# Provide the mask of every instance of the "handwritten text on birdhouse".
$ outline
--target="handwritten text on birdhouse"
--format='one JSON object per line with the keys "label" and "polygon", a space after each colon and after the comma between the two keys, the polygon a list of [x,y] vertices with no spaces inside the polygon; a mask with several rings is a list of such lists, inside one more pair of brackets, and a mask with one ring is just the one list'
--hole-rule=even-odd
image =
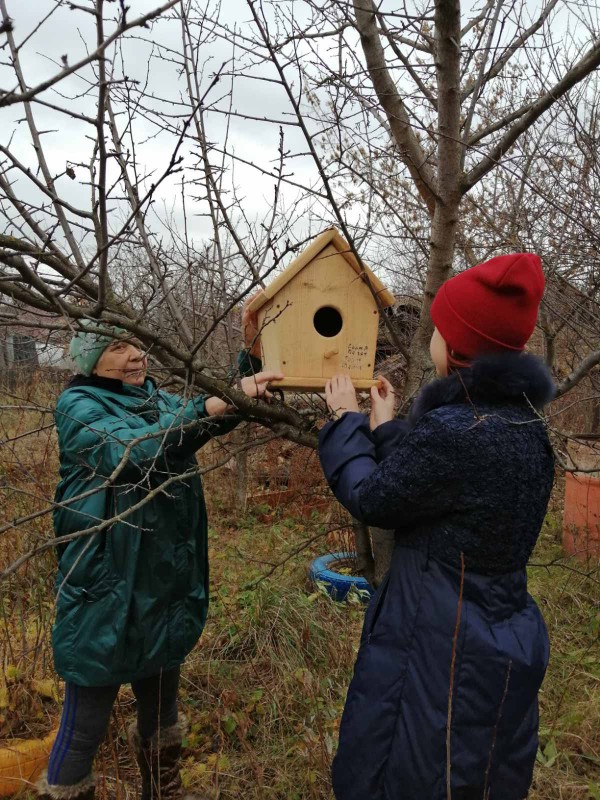
{"label": "handwritten text on birdhouse", "polygon": [[369,346],[349,343],[346,348],[341,363],[342,368],[352,371],[353,370],[359,370],[368,365],[369,359]]}

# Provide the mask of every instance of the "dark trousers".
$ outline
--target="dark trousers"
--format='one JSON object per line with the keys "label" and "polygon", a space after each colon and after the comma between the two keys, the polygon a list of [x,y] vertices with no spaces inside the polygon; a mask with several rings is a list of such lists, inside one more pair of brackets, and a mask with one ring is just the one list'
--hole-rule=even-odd
{"label": "dark trousers", "polygon": [[[71,786],[86,778],[90,774],[95,755],[107,731],[111,712],[120,686],[84,687],[67,682],[60,726],[49,760],[47,781],[51,785]],[[136,699],[138,731],[142,739],[149,739],[159,728],[164,729],[177,723],[177,696],[180,672],[179,667],[132,683],[132,689]]]}

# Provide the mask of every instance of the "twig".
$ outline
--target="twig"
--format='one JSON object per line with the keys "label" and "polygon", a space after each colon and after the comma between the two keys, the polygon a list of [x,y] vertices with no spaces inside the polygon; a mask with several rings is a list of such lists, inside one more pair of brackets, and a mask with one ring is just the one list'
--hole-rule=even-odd
{"label": "twig", "polygon": [[446,782],[447,800],[451,800],[451,734],[455,669],[458,639],[462,608],[464,586],[465,570],[464,553],[461,552],[461,572],[459,596],[458,600],[456,622],[453,637],[452,654],[450,668],[450,678],[448,702],[448,709],[446,735]]}

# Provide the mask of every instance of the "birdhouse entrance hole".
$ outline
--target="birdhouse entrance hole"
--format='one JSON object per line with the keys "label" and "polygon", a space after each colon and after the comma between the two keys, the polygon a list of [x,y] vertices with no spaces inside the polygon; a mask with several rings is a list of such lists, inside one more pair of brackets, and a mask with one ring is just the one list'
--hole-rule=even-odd
{"label": "birdhouse entrance hole", "polygon": [[334,337],[340,332],[343,326],[343,319],[341,313],[335,308],[331,306],[325,306],[317,310],[314,316],[313,323],[316,330],[321,336],[328,337]]}

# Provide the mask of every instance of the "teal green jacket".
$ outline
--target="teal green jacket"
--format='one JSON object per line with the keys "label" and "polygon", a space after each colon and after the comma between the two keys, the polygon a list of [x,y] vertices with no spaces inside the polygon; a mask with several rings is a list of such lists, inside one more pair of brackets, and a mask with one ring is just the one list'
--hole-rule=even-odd
{"label": "teal green jacket", "polygon": [[[157,389],[150,379],[139,389],[111,379],[77,377],[59,397],[55,413],[60,453],[60,479],[55,496],[54,529],[57,537],[87,530],[91,532],[59,546],[53,650],[56,670],[64,679],[85,687],[125,683],[180,665],[199,638],[205,622],[208,605],[207,519],[200,476],[195,473],[195,452],[213,437],[231,431],[239,421],[235,417],[211,418],[206,415],[204,396],[188,400]],[[101,523],[116,518],[108,527]]]}

